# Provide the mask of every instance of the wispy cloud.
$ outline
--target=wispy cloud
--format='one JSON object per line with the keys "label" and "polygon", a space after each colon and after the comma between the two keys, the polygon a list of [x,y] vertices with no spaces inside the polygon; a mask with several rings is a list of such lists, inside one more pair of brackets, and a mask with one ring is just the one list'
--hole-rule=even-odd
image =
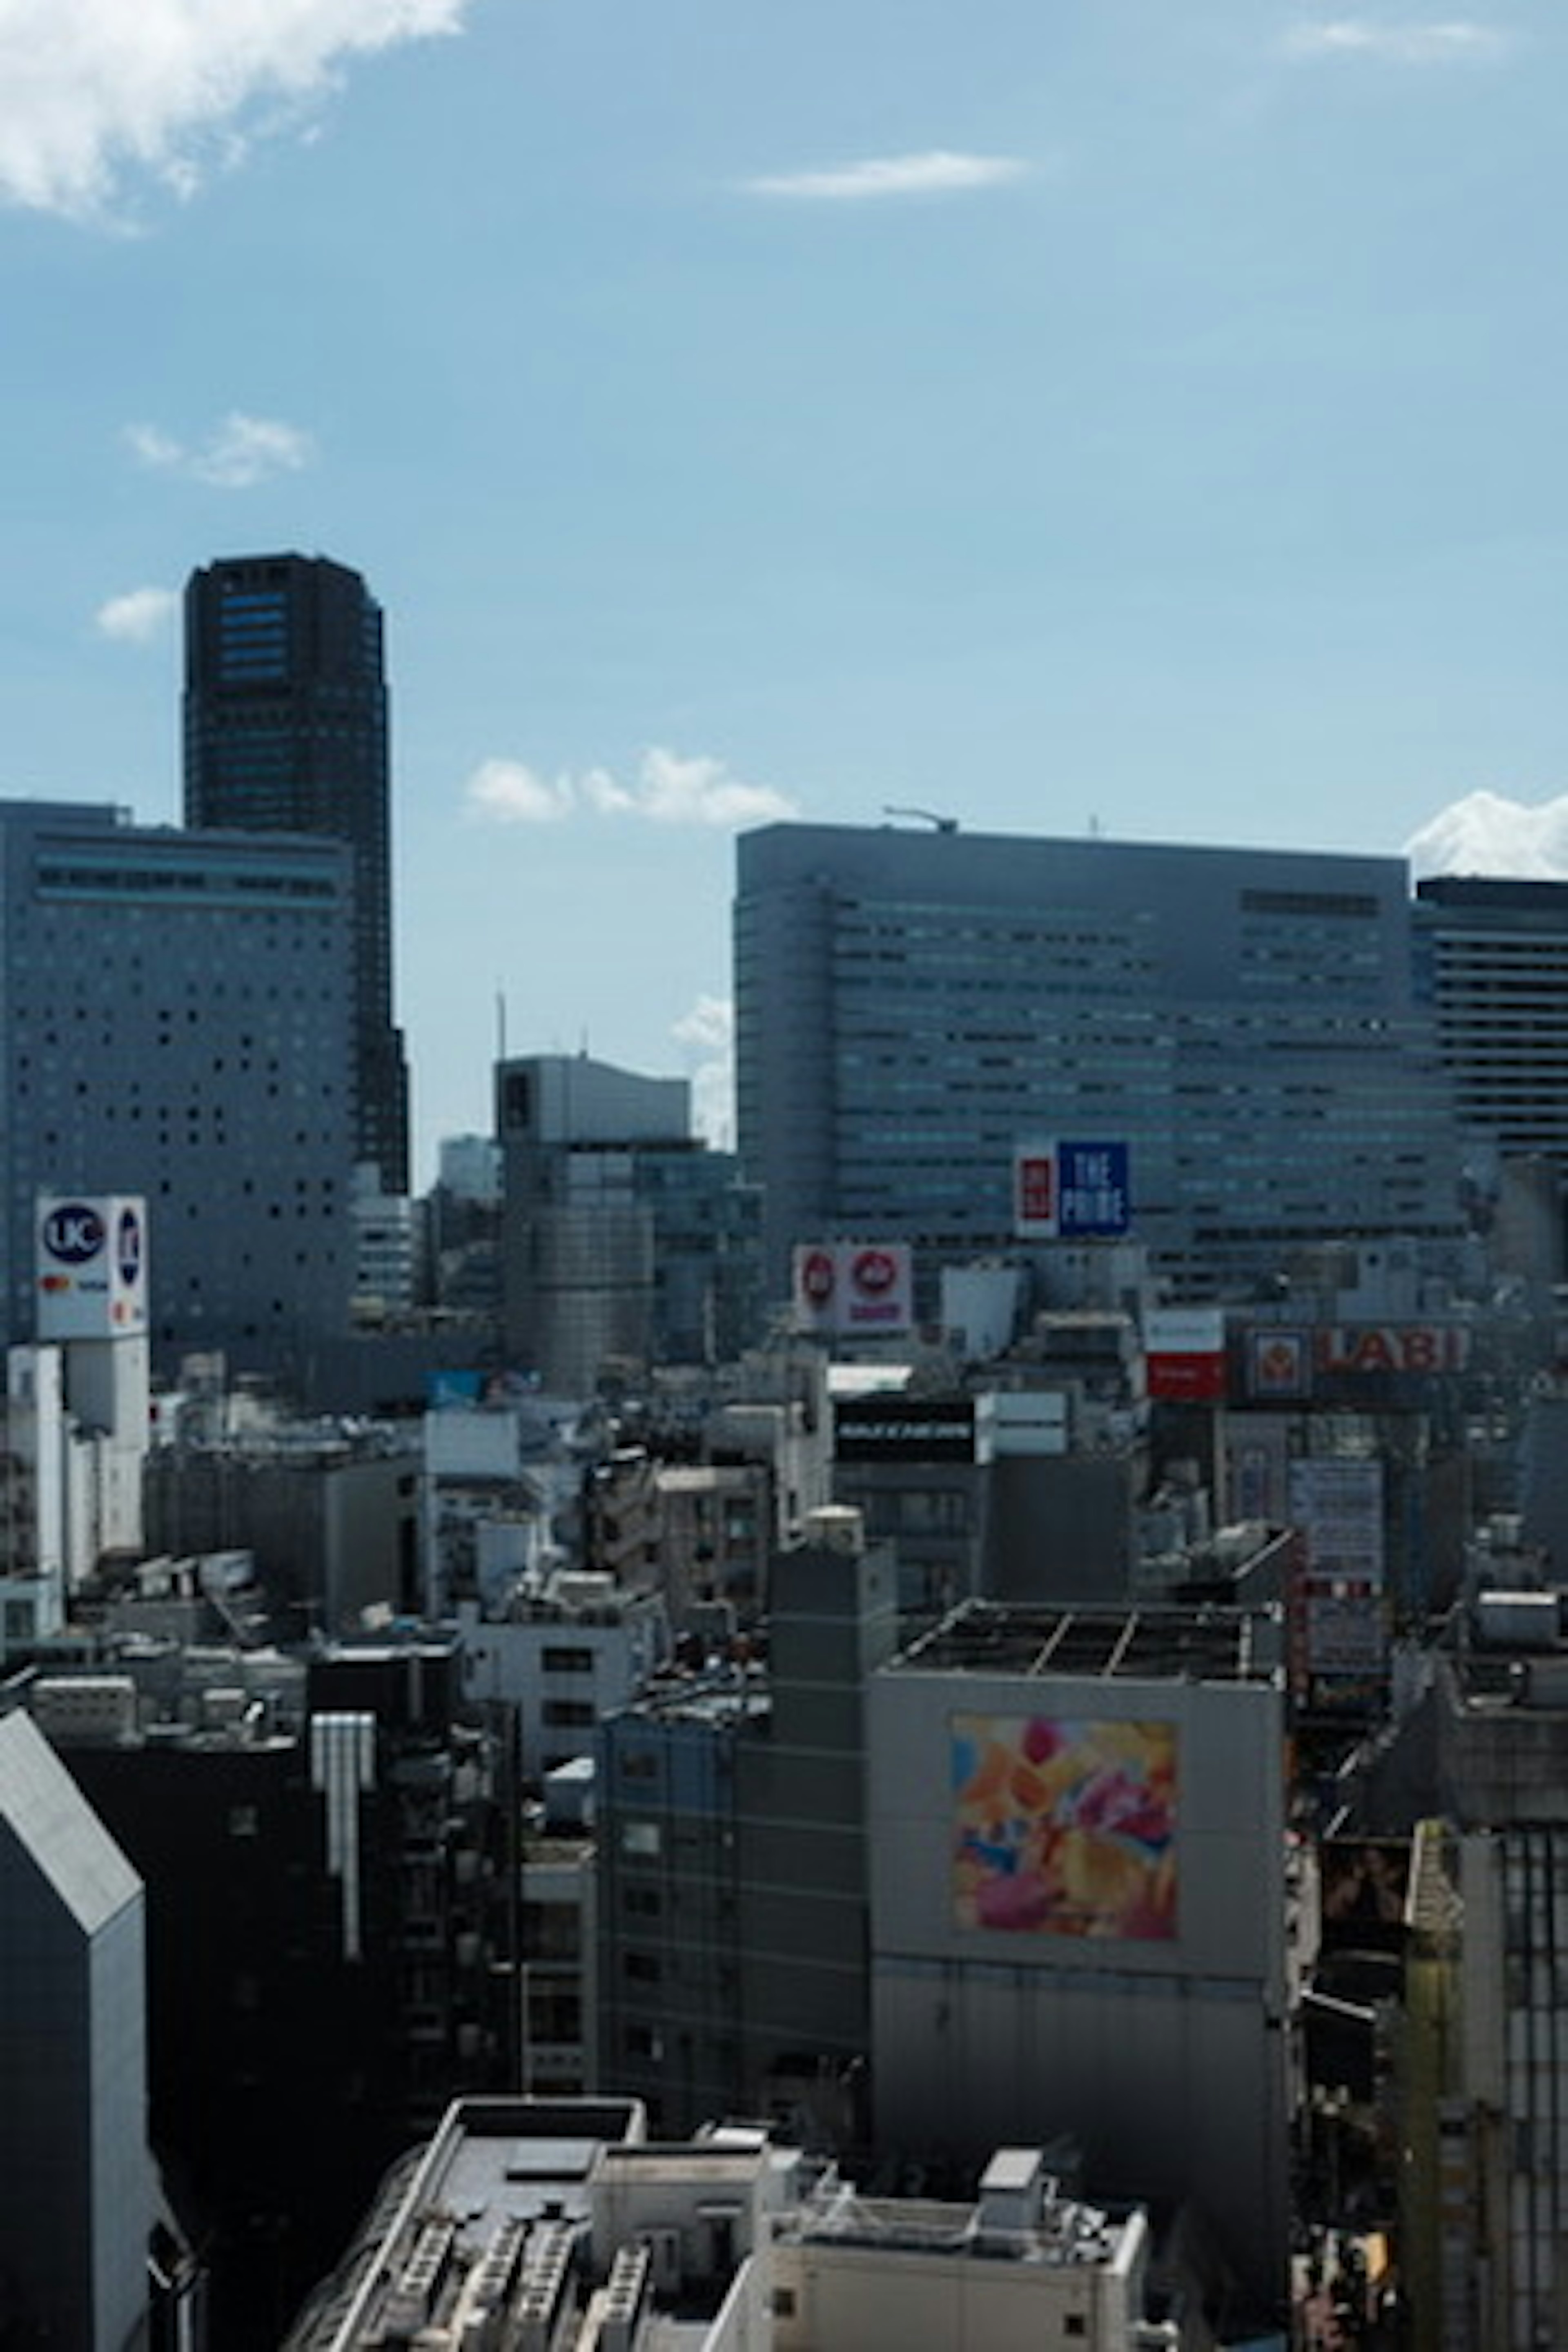
{"label": "wispy cloud", "polygon": [[1531,879],[1568,879],[1568,794],[1531,805],[1487,790],[1478,790],[1441,810],[1406,843],[1405,852],[1417,878],[1435,874],[1471,875]]}
{"label": "wispy cloud", "polygon": [[730,1000],[705,994],[672,1026],[671,1036],[685,1053],[692,1093],[692,1121],[699,1133],[715,1149],[733,1149],[734,1126],[733,1006]]}
{"label": "wispy cloud", "polygon": [[0,0],[0,200],[79,218],[110,215],[129,180],[146,179],[188,197],[215,163],[234,162],[253,138],[274,133],[331,89],[341,67],[354,57],[459,28],[469,0]]}
{"label": "wispy cloud", "polygon": [[487,821],[528,824],[558,824],[580,814],[636,818],[664,824],[731,828],[791,817],[797,814],[795,803],[771,786],[750,784],[731,775],[722,760],[701,755],[684,757],[656,746],[643,754],[634,779],[625,782],[602,767],[549,778],[520,761],[497,758],[484,761],[467,781],[465,798],[471,815]]}
{"label": "wispy cloud", "polygon": [[151,644],[165,633],[179,603],[176,591],[147,584],[107,600],[97,611],[94,623],[100,634],[113,641],[137,645]]}
{"label": "wispy cloud", "polygon": [[153,425],[140,424],[126,427],[125,439],[144,466],[175,473],[210,487],[237,489],[248,488],[280,473],[300,470],[313,461],[315,449],[310,435],[280,420],[263,418],[235,410],[225,416],[201,444],[184,444]]}
{"label": "wispy cloud", "polygon": [[1298,58],[1363,58],[1377,62],[1411,66],[1490,61],[1503,56],[1510,45],[1507,36],[1499,28],[1470,20],[1389,23],[1359,17],[1316,21],[1296,26],[1284,37],[1285,53]]}
{"label": "wispy cloud", "polygon": [[837,166],[754,177],[742,184],[748,194],[778,198],[844,202],[959,193],[1015,182],[1027,175],[1033,167],[1024,159],[935,150],[891,157],[861,160]]}

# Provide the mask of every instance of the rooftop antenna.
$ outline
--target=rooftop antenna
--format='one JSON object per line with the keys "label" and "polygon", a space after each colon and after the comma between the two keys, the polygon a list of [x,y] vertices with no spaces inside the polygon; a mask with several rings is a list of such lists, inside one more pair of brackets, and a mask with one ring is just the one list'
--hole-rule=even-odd
{"label": "rooftop antenna", "polygon": [[497,1060],[503,1063],[507,1055],[507,1013],[504,990],[498,985],[496,995],[497,1043]]}
{"label": "rooftop antenna", "polygon": [[955,817],[940,814],[921,807],[894,804],[883,804],[882,814],[886,816],[902,816],[915,818],[930,824],[941,834],[955,834],[958,829],[958,821]]}

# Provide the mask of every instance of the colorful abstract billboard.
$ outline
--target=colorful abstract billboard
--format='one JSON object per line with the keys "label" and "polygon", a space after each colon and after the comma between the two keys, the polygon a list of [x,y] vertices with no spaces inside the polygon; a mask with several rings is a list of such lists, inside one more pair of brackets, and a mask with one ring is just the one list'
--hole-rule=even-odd
{"label": "colorful abstract billboard", "polygon": [[955,1919],[960,1927],[1084,1937],[1167,1941],[1176,1936],[1178,1730],[1169,1722],[963,1715],[950,1723],[954,1822],[952,1884]]}

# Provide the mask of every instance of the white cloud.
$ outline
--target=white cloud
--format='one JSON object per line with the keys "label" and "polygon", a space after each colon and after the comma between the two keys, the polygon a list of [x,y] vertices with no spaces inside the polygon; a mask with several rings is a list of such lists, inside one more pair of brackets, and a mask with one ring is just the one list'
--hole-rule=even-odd
{"label": "white cloud", "polygon": [[458,31],[469,0],[0,0],[0,197],[25,206],[80,217],[107,215],[129,176],[146,176],[185,197],[195,191],[207,167],[242,155],[248,137],[278,131],[287,114],[324,96],[344,61],[416,38]]}
{"label": "white cloud", "polygon": [[498,758],[484,761],[468,779],[464,793],[471,813],[481,818],[511,823],[536,824],[558,822],[580,811],[608,817],[628,816],[663,824],[732,828],[788,818],[797,814],[795,803],[772,787],[747,783],[731,775],[722,760],[701,755],[686,758],[655,746],[643,754],[634,781],[625,783],[605,768],[546,779],[521,762]]}
{"label": "white cloud", "polygon": [[503,823],[540,824],[558,821],[572,813],[575,797],[571,782],[563,778],[550,782],[521,763],[500,759],[484,761],[468,779],[465,795],[474,815]]}
{"label": "white cloud", "polygon": [[672,1026],[671,1035],[687,1052],[694,1128],[715,1149],[732,1150],[734,1130],[733,1007],[730,1001],[705,994]]}
{"label": "white cloud", "polygon": [[753,178],[743,184],[748,193],[768,196],[833,201],[858,201],[897,196],[957,193],[1016,181],[1026,175],[1032,167],[1023,159],[961,153],[940,150],[887,158],[861,160],[840,166]]}
{"label": "white cloud", "polygon": [[185,445],[150,424],[127,426],[124,437],[141,461],[150,467],[175,472],[206,486],[226,488],[248,488],[278,474],[302,469],[314,459],[314,445],[307,433],[280,420],[258,417],[235,410],[223,418],[202,444]]}
{"label": "white cloud", "polygon": [[1286,54],[1300,58],[1363,58],[1400,66],[1480,61],[1500,57],[1509,45],[1502,31],[1468,19],[1428,22],[1382,23],[1364,18],[1322,20],[1298,26],[1285,37]]}
{"label": "white cloud", "polygon": [[97,628],[104,636],[118,642],[140,645],[152,643],[165,633],[178,605],[178,592],[148,584],[107,600],[94,615]]}
{"label": "white cloud", "polygon": [[1529,879],[1568,879],[1568,794],[1531,806],[1481,789],[1447,806],[1407,841],[1405,851],[1416,878],[1439,873]]}

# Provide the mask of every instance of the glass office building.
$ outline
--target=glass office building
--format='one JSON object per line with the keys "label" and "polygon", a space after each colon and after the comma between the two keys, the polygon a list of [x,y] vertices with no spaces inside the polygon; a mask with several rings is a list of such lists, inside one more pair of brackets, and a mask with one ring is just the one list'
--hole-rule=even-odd
{"label": "glass office building", "polygon": [[1407,871],[1400,859],[1148,845],[781,824],[740,839],[734,947],[738,1139],[743,1171],[764,1188],[764,1245],[770,1286],[784,1288],[792,1244],[835,1234],[915,1243],[922,1268],[1016,1248],[1012,1192],[1015,1153],[1039,1140],[1116,1141],[1128,1148],[1133,1229],[1177,1296],[1243,1294],[1272,1280],[1298,1253],[1326,1242],[1411,1239],[1450,1249],[1460,1240],[1455,1126],[1428,1012],[1413,989]]}

